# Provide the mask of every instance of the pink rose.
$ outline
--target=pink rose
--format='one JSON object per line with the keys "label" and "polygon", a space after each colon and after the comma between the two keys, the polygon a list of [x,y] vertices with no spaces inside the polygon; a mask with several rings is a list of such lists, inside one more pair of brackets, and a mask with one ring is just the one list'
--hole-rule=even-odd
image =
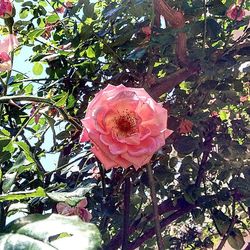
{"label": "pink rose", "polygon": [[18,45],[18,43],[17,39],[15,35],[9,35],[4,38],[4,39],[0,41],[0,72],[3,72],[11,70],[11,59],[9,55],[9,51],[10,52],[15,49]]}
{"label": "pink rose", "polygon": [[137,169],[149,162],[155,152],[161,148],[165,143],[165,139],[173,132],[167,128],[167,120],[168,114],[167,110],[163,108],[161,104],[155,102],[143,88],[129,88],[122,85],[116,86],[108,85],[105,89],[101,90],[90,103],[87,109],[85,118],[82,121],[84,128],[80,138],[80,142],[84,142],[90,140],[94,145],[91,150],[103,164],[106,169],[120,167],[127,168],[132,165]]}
{"label": "pink rose", "polygon": [[240,21],[244,18],[245,14],[245,10],[241,8],[240,7],[240,6],[234,4],[230,6],[227,11],[226,14],[229,19],[234,20]]}
{"label": "pink rose", "polygon": [[3,18],[8,18],[13,16],[13,8],[12,1],[6,0],[0,0],[0,17]]}

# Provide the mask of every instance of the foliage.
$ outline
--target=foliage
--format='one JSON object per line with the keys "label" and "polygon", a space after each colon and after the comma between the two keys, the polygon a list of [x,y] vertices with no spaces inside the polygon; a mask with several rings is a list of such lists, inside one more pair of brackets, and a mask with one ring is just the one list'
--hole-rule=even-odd
{"label": "foliage", "polygon": [[70,217],[54,214],[50,215],[30,214],[30,215],[16,220],[8,225],[5,230],[5,234],[0,235],[1,246],[5,249],[53,249],[67,249],[72,246],[72,241],[77,240],[79,245],[73,248],[75,249],[82,249],[91,250],[100,248],[101,242],[101,238],[97,228],[92,224],[83,222],[77,217]]}
{"label": "foliage", "polygon": [[[13,71],[1,73],[0,98],[0,230],[7,230],[9,217],[18,212],[25,212],[32,225],[33,218],[44,218],[45,230],[49,225],[48,220],[60,215],[36,215],[56,212],[56,204],[63,201],[73,207],[86,196],[88,200],[88,209],[93,216],[92,221],[101,231],[104,249],[117,249],[122,245],[124,216],[124,208],[128,208],[124,195],[124,179],[130,178],[130,214],[124,219],[129,221],[129,240],[128,249],[153,249],[156,245],[148,178],[145,167],[136,171],[132,167],[126,171],[120,168],[106,171],[90,151],[90,143],[79,144],[81,129],[80,119],[84,117],[87,106],[94,94],[109,84],[145,88],[150,95],[163,103],[170,113],[168,128],[175,132],[166,140],[166,144],[150,161],[153,168],[164,240],[166,249],[195,249],[210,248],[224,239],[235,249],[242,248],[249,224],[250,184],[249,147],[250,143],[249,72],[249,15],[239,21],[228,18],[225,13],[234,0],[185,1],[181,0],[158,1],[144,0],[93,1],[87,0],[72,1],[67,5],[59,0],[45,0],[29,1],[15,0],[16,14],[13,25],[5,21],[17,36],[20,44],[15,51]],[[23,50],[28,51],[33,74],[27,73],[24,59],[21,72],[16,70],[15,60]],[[2,235],[0,239],[12,238],[32,243],[38,236],[24,234],[18,238],[14,229],[10,236]],[[74,217],[62,218],[67,221],[67,235],[72,221],[77,220],[83,226],[94,228],[92,224],[82,224]],[[240,8],[250,9],[250,1],[242,1]],[[8,34],[8,26],[2,25],[0,34]],[[52,154],[57,161],[56,166],[48,159]],[[175,19],[170,19],[168,4],[171,8]],[[188,121],[188,129],[183,130],[183,120]],[[57,12],[63,4],[64,13]]]}

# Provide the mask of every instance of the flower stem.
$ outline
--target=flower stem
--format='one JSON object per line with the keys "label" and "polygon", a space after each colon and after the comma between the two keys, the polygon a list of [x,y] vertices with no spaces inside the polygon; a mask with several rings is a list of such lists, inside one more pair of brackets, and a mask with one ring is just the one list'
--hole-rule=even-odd
{"label": "flower stem", "polygon": [[158,208],[157,201],[155,186],[155,185],[152,168],[150,164],[147,164],[148,179],[149,181],[150,191],[153,207],[154,220],[155,224],[155,229],[157,241],[158,248],[159,250],[163,250],[165,249],[164,247],[163,240],[161,234],[161,230],[160,225]]}
{"label": "flower stem", "polygon": [[129,231],[129,225],[130,203],[130,193],[131,187],[130,178],[129,176],[125,178],[124,186],[124,207],[123,224],[123,237],[122,246],[122,250],[130,250],[128,249]]}

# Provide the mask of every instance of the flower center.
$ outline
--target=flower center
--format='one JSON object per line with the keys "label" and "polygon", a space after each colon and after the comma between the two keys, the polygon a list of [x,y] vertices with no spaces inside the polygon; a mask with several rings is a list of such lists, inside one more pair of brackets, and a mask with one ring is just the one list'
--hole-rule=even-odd
{"label": "flower center", "polygon": [[132,134],[137,132],[137,119],[134,113],[135,112],[129,112],[127,111],[122,114],[120,114],[116,117],[115,121],[116,127],[118,131],[119,134],[123,136],[128,136],[132,135]]}

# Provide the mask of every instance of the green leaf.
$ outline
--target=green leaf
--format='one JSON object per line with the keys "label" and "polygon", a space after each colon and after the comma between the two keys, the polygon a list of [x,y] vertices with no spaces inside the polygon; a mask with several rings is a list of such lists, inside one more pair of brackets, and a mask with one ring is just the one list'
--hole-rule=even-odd
{"label": "green leaf", "polygon": [[29,9],[28,8],[25,8],[21,9],[21,10],[19,14],[19,16],[21,19],[25,19],[29,14]]}
{"label": "green leaf", "polygon": [[16,143],[23,151],[26,157],[26,158],[28,161],[33,163],[34,162],[32,154],[32,152],[31,152],[29,147],[25,142],[19,141],[20,142],[16,142]]}
{"label": "green leaf", "polygon": [[32,41],[34,41],[34,39],[42,35],[45,31],[45,29],[38,29],[31,31],[28,35],[29,39]]}
{"label": "green leaf", "polygon": [[29,198],[40,197],[46,197],[46,194],[43,188],[39,187],[35,190],[27,191],[16,192],[12,192],[7,194],[0,195],[0,202],[6,201],[9,200],[21,200]]}
{"label": "green leaf", "polygon": [[207,3],[208,5],[209,7],[210,5],[209,12],[212,14],[216,15],[220,15],[224,16],[227,10],[227,7],[220,1],[222,0],[211,0]]}
{"label": "green leaf", "polygon": [[15,149],[14,143],[11,139],[8,144],[3,148],[3,152],[7,152],[5,151],[12,153],[16,150]]}
{"label": "green leaf", "polygon": [[64,93],[60,99],[55,103],[55,106],[59,107],[63,107],[66,106],[67,98],[68,100],[68,94],[69,96],[68,92],[66,93]]}
{"label": "green leaf", "polygon": [[88,186],[83,188],[79,188],[72,192],[53,192],[47,193],[47,196],[51,198],[53,200],[59,202],[65,202],[70,205],[73,206],[75,206],[79,201],[83,199],[88,192],[93,188],[93,185],[88,185]]}
{"label": "green leaf", "polygon": [[[66,216],[55,214],[39,215],[41,214],[33,214],[16,220],[10,223],[5,229],[5,233],[10,233],[3,235],[0,239],[0,244],[5,250],[7,245],[11,243],[14,247],[10,249],[17,249],[21,246],[22,238],[18,236],[26,236],[26,242],[33,242],[34,244],[31,249],[54,249],[67,250],[74,246],[74,250],[95,250],[100,249],[101,245],[101,237],[99,232],[97,228],[94,224],[90,223],[86,223],[81,220],[78,216]],[[11,237],[15,235],[15,239],[19,239],[18,245],[16,245],[14,240],[6,241],[7,236]],[[44,243],[47,248],[42,248]]]}
{"label": "green leaf", "polygon": [[214,209],[213,214],[213,219],[216,227],[220,234],[223,235],[227,232],[229,227],[231,223],[231,219],[221,211],[216,209]]}
{"label": "green leaf", "polygon": [[6,174],[5,173],[3,182],[2,186],[3,192],[7,193],[10,189],[14,183],[16,179],[17,173],[13,173],[11,174]]}
{"label": "green leaf", "polygon": [[127,58],[129,60],[135,61],[142,58],[146,52],[146,49],[142,48],[138,49],[137,49],[132,52],[131,53]]}
{"label": "green leaf", "polygon": [[60,18],[59,18],[58,14],[55,13],[51,15],[46,18],[46,22],[49,23],[53,23],[57,22]]}
{"label": "green leaf", "polygon": [[240,191],[241,194],[249,195],[250,191],[250,185],[249,181],[246,181],[248,180],[241,177],[235,177],[230,180],[229,185],[232,189],[236,189]]}
{"label": "green leaf", "polygon": [[197,140],[190,136],[181,136],[177,138],[176,139],[174,143],[174,147],[175,149],[178,153],[186,155],[191,153],[196,149],[197,145]]}
{"label": "green leaf", "polygon": [[84,6],[83,11],[85,16],[91,18],[93,18],[95,13],[94,14],[94,10],[95,4],[93,3],[89,3],[89,0],[87,4],[86,2],[86,0]]}
{"label": "green leaf", "polygon": [[73,108],[76,102],[76,99],[75,98],[71,93],[68,97],[67,103],[67,107],[68,109]]}
{"label": "green leaf", "polygon": [[2,249],[9,250],[13,249],[18,250],[30,249],[35,250],[55,250],[57,249],[53,247],[48,244],[44,243],[40,241],[24,235],[20,234],[2,234],[4,235],[0,235],[0,242]]}
{"label": "green leaf", "polygon": [[96,57],[95,56],[95,52],[92,47],[88,47],[88,49],[86,51],[87,57],[92,58]]}
{"label": "green leaf", "polygon": [[41,75],[43,71],[43,65],[41,63],[37,62],[35,62],[32,70],[35,75]]}
{"label": "green leaf", "polygon": [[195,202],[200,196],[201,192],[199,188],[198,188],[194,185],[188,185],[184,193],[184,197],[187,202],[191,204],[195,204]]}
{"label": "green leaf", "polygon": [[226,121],[229,117],[229,114],[225,111],[221,110],[219,113],[219,116],[222,121]]}
{"label": "green leaf", "polygon": [[195,208],[191,213],[195,222],[195,223],[200,224],[202,224],[205,220],[204,210],[203,212],[201,209],[197,208]]}

